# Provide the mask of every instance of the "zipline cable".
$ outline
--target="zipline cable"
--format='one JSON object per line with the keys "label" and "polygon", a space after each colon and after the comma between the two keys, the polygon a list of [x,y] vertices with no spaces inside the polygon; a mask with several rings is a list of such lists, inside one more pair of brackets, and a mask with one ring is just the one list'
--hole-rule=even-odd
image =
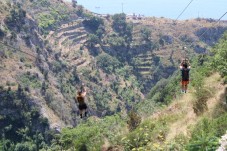
{"label": "zipline cable", "polygon": [[[215,21],[214,25],[218,24],[223,17],[227,14],[227,12],[226,12],[216,21]],[[200,39],[209,29],[207,28],[198,38]]]}
{"label": "zipline cable", "polygon": [[[227,14],[227,12],[225,12],[219,19],[214,22],[213,26],[214,26],[220,22],[223,17]],[[206,28],[204,32],[199,35],[198,38],[199,39],[207,32],[209,31],[209,28]],[[192,47],[194,42],[193,42],[187,47],[190,48]],[[185,41],[189,39],[189,37],[185,39]],[[186,54],[186,49],[185,51],[185,56]],[[175,36],[174,38],[176,39]],[[186,48],[185,46],[184,49]]]}
{"label": "zipline cable", "polygon": [[[19,49],[4,43],[0,41],[0,43],[15,50],[19,50],[18,51],[28,55],[32,57],[37,58],[37,57],[29,53],[23,51]],[[186,10],[194,0],[191,0],[190,2],[183,10],[178,16],[175,20],[175,23],[180,17]],[[55,9],[54,8],[47,5],[47,7],[51,8],[53,10],[58,13],[61,17],[63,20],[63,17],[60,12]],[[218,21],[215,22],[218,23],[227,13],[226,11],[218,20]],[[200,38],[209,30],[207,29],[198,37]],[[156,44],[159,40],[155,43],[153,44]],[[66,5],[64,2],[63,3]]]}
{"label": "zipline cable", "polygon": [[191,0],[183,10],[178,16],[175,20],[175,23],[180,17],[186,10],[194,0]]}

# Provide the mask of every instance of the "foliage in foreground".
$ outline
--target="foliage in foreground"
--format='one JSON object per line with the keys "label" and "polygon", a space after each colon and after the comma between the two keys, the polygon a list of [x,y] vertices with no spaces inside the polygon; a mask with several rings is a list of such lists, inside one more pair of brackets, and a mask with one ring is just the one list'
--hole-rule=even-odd
{"label": "foliage in foreground", "polygon": [[48,144],[50,144],[53,137],[52,133],[49,129],[49,125],[47,120],[41,116],[37,107],[35,107],[31,100],[26,94],[23,89],[19,86],[17,91],[12,91],[10,87],[6,90],[0,89],[0,101],[1,99],[0,108],[0,130],[1,134],[0,143],[0,150],[7,151],[23,151],[21,150],[31,151],[40,150],[48,147]]}
{"label": "foliage in foreground", "polygon": [[226,60],[227,56],[227,32],[225,32],[225,33],[219,42],[212,50],[212,51],[214,54],[214,56],[212,58],[212,67],[216,69],[222,76],[223,78],[224,76],[225,82],[226,84],[227,82],[227,58]]}
{"label": "foliage in foreground", "polygon": [[86,122],[79,124],[76,128],[70,129],[63,129],[61,134],[60,135],[60,142],[64,149],[75,149],[88,148],[86,149],[91,150],[96,151],[94,150],[100,151],[102,146],[107,138],[109,140],[108,141],[112,143],[117,142],[118,138],[121,134],[125,125],[125,123],[118,114],[113,116],[108,116],[103,119],[96,119],[91,117]]}

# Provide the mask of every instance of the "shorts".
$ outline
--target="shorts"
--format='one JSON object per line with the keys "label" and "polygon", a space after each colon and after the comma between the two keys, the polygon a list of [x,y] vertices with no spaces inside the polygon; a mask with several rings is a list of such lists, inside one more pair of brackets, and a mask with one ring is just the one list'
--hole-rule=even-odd
{"label": "shorts", "polygon": [[78,106],[79,110],[82,110],[87,109],[87,105],[85,104],[79,104],[79,108]]}
{"label": "shorts", "polygon": [[181,81],[182,85],[186,85],[189,84],[189,80],[183,80]]}

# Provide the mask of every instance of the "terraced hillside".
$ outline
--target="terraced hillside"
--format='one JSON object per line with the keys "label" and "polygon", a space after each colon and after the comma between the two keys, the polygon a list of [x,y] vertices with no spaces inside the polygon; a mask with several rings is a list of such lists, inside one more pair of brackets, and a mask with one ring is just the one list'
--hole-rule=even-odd
{"label": "terraced hillside", "polygon": [[[199,19],[180,21],[175,22],[170,19],[149,17],[141,20],[128,19],[128,22],[133,22],[133,41],[132,50],[134,51],[133,60],[133,64],[135,69],[137,73],[142,79],[148,87],[146,88],[152,88],[147,85],[147,82],[151,82],[150,85],[159,79],[156,73],[158,71],[162,78],[166,78],[174,72],[177,69],[181,59],[186,57],[190,58],[194,55],[199,54],[207,54],[210,48],[213,44],[210,42],[203,40],[204,38],[212,35],[211,32],[215,35],[222,33],[226,30],[226,26],[224,22],[217,24],[213,21],[208,20],[204,19]],[[205,31],[207,32],[202,37],[198,37]],[[146,33],[150,33],[150,37],[146,37]],[[213,42],[215,44],[215,38]],[[166,72],[161,72],[164,70]]]}
{"label": "terraced hillside", "polygon": [[[34,102],[39,106],[43,115],[48,118],[52,125],[77,125],[80,121],[77,116],[78,109],[75,103],[75,97],[81,83],[85,83],[88,92],[87,101],[89,105],[89,114],[95,116],[102,116],[111,115],[118,112],[126,113],[137,103],[142,101],[144,97],[150,90],[160,79],[169,77],[177,70],[180,59],[186,54],[182,47],[187,46],[187,56],[206,53],[211,45],[211,42],[215,42],[226,29],[227,24],[215,25],[205,19],[197,20],[179,21],[174,25],[172,20],[161,18],[155,18],[149,17],[142,20],[138,20],[126,19],[125,15],[121,14],[104,17],[98,17],[80,6],[73,7],[69,4],[66,4],[56,0],[51,1],[47,0],[37,1],[39,0],[26,0],[13,3],[4,3],[4,9],[2,16],[1,29],[4,34],[0,37],[3,42],[19,49],[25,52],[16,51],[1,44],[1,49],[0,54],[2,63],[0,76],[1,84],[6,89],[10,88],[17,90],[20,84],[25,89],[29,89]],[[198,35],[206,29],[209,29],[216,36],[204,35],[213,37],[207,41],[202,38],[198,39]]]}
{"label": "terraced hillside", "polygon": [[83,46],[86,41],[88,32],[84,27],[82,23],[83,19],[76,19],[78,20],[71,21],[67,23],[63,24],[57,29],[55,31],[51,31],[49,35],[45,38],[54,46],[54,49],[58,49],[60,52],[63,59],[72,66],[76,66],[77,68],[81,68],[88,65],[92,59],[91,56],[89,58],[89,54],[87,49],[82,49]]}

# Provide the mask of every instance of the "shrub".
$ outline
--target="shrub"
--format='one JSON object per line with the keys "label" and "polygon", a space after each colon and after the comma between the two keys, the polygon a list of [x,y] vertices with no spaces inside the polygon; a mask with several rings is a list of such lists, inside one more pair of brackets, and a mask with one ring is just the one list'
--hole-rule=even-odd
{"label": "shrub", "polygon": [[20,80],[20,83],[23,87],[28,86],[34,88],[41,88],[41,83],[38,77],[34,74],[27,74],[29,73],[21,75],[17,78]]}
{"label": "shrub", "polygon": [[2,39],[5,35],[4,31],[0,28],[0,39]]}
{"label": "shrub", "polygon": [[186,149],[191,151],[195,151],[199,150],[203,151],[210,150],[215,150],[219,146],[218,137],[221,137],[221,135],[225,134],[226,130],[227,122],[227,114],[225,114],[215,119],[212,119],[204,118],[197,123],[192,131],[191,138],[189,142],[186,146]]}
{"label": "shrub", "polygon": [[227,60],[226,62],[227,54],[227,50],[226,52],[227,46],[227,33],[226,31],[222,38],[219,42],[212,50],[212,51],[214,54],[214,56],[212,58],[212,64],[211,64],[213,68],[217,70],[222,76],[223,78],[224,76],[225,82],[226,84],[227,82],[227,68],[226,70],[227,64]]}
{"label": "shrub", "polygon": [[120,134],[122,129],[125,125],[125,124],[122,120],[119,115],[115,115],[113,116],[107,116],[103,119],[102,120],[89,118],[86,123],[82,123],[80,124],[76,127],[72,129],[63,129],[61,134],[60,135],[60,142],[63,147],[63,149],[69,150],[75,148],[83,148],[84,144],[86,144],[86,148],[89,150],[97,151],[101,150],[101,147],[104,143],[104,139],[107,138],[111,143],[115,142],[116,144],[117,139]]}
{"label": "shrub", "polygon": [[115,72],[115,69],[120,67],[120,63],[116,58],[104,53],[100,54],[99,57],[98,55],[96,59],[97,61],[97,65],[102,68],[105,72],[110,73]]}
{"label": "shrub", "polygon": [[89,34],[88,36],[87,43],[88,47],[92,48],[93,47],[100,42],[99,37],[97,35],[93,34]]}
{"label": "shrub", "polygon": [[133,110],[131,110],[128,114],[128,118],[129,118],[127,123],[128,123],[129,130],[131,131],[137,128],[138,126],[141,122],[141,117]]}
{"label": "shrub", "polygon": [[112,47],[117,48],[125,47],[126,46],[126,42],[124,38],[123,37],[119,37],[115,36],[117,37],[112,37],[108,38],[108,42]]}
{"label": "shrub", "polygon": [[143,40],[147,42],[150,41],[151,35],[151,30],[146,27],[144,27],[140,30]]}

